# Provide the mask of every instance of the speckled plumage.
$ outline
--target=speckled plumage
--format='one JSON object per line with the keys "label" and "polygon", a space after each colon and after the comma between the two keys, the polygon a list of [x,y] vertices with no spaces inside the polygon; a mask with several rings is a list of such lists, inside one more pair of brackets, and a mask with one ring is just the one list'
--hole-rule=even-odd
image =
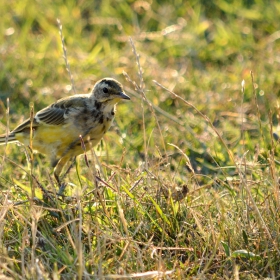
{"label": "speckled plumage", "polygon": [[[80,136],[83,138],[87,151],[98,143],[109,128],[114,117],[116,104],[122,99],[130,99],[124,92],[121,84],[117,81],[111,78],[104,78],[96,83],[91,93],[71,96],[61,99],[38,112],[34,117],[32,123],[33,134],[32,143],[32,149],[49,157],[54,170],[55,179],[59,182],[59,176],[63,167],[71,158],[84,153],[81,143]],[[27,146],[30,146],[30,130],[31,120],[27,119],[7,135],[0,135],[0,145],[12,142],[20,142]]]}

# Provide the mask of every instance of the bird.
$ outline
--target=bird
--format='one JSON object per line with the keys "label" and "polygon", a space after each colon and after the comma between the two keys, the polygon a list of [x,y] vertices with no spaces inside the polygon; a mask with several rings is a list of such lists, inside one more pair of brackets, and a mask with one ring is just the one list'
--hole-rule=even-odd
{"label": "bird", "polygon": [[60,175],[66,163],[89,150],[93,147],[96,146],[110,127],[115,115],[117,103],[122,100],[130,100],[130,98],[124,91],[122,84],[113,78],[104,78],[95,83],[91,92],[86,94],[77,94],[65,97],[44,108],[36,113],[33,118],[27,119],[10,132],[5,134],[0,135],[0,145],[9,143],[18,142],[30,147],[34,152],[38,152],[45,155],[49,158],[51,165],[54,169],[54,176],[58,184],[60,184]]}

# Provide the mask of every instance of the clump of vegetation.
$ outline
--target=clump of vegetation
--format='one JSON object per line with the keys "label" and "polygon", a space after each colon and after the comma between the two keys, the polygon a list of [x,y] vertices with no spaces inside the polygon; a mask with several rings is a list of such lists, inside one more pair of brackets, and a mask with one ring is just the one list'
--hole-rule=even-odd
{"label": "clump of vegetation", "polygon": [[[63,196],[57,194],[59,187],[54,183],[49,163],[43,156],[31,154],[27,147],[13,145],[1,146],[0,181],[1,190],[0,227],[0,272],[3,277],[14,279],[89,279],[140,278],[185,279],[189,277],[224,279],[242,279],[277,278],[279,269],[279,139],[278,132],[279,114],[279,22],[280,4],[275,1],[268,4],[264,1],[180,1],[110,1],[53,1],[34,2],[25,1],[0,2],[0,8],[3,12],[0,41],[0,95],[1,133],[13,128],[29,115],[29,105],[35,106],[35,112],[59,98],[75,93],[65,62],[66,54],[77,93],[87,92],[98,79],[109,76],[121,81],[133,102],[119,105],[114,125],[97,148],[85,157],[81,156],[65,179],[68,183]],[[67,53],[63,52],[57,19],[61,20]]]}

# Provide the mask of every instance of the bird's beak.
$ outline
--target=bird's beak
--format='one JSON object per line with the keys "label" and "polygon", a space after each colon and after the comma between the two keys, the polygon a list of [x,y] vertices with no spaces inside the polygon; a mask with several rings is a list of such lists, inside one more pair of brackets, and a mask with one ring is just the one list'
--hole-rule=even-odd
{"label": "bird's beak", "polygon": [[130,100],[130,97],[123,92],[119,92],[118,97],[122,99]]}

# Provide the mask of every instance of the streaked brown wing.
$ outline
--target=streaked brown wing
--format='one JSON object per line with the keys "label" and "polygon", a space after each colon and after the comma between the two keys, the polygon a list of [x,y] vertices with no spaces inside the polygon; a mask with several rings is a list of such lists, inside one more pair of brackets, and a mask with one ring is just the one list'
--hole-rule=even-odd
{"label": "streaked brown wing", "polygon": [[55,103],[43,109],[36,114],[35,117],[36,122],[40,123],[42,122],[49,125],[59,125],[64,124],[66,119],[67,119],[69,114],[73,113],[78,110],[82,107],[85,106],[85,101],[87,97],[83,95],[75,95],[77,96],[66,97],[68,98],[61,99]]}
{"label": "streaked brown wing", "polygon": [[[13,134],[17,133],[30,130],[30,119],[28,119],[26,120],[14,129],[11,133],[11,134],[15,135]],[[32,124],[32,127],[36,128],[38,125],[38,123],[34,120]]]}
{"label": "streaked brown wing", "polygon": [[49,125],[59,125],[64,123],[65,121],[65,114],[67,113],[67,109],[61,107],[55,106],[55,104],[52,105],[38,112],[35,116],[35,118],[36,122],[40,123],[42,122]]}
{"label": "streaked brown wing", "polygon": [[[75,96],[67,97],[59,100],[55,103],[51,104],[51,105],[39,111],[35,116],[32,125],[35,129],[40,123],[44,123],[50,125],[59,125],[64,124],[69,114],[77,112],[81,107],[86,106],[85,103],[86,99],[88,98],[87,95],[77,95]],[[30,129],[30,119],[28,119],[14,129],[12,132],[15,133]]]}

